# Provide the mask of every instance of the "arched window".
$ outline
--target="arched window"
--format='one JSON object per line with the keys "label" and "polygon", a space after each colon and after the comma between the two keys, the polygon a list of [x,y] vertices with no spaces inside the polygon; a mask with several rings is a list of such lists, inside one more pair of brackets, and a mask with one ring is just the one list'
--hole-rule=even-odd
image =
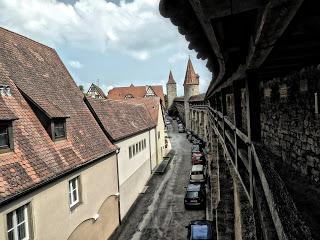
{"label": "arched window", "polygon": [[134,98],[132,94],[127,94],[125,97],[125,99],[127,99]]}

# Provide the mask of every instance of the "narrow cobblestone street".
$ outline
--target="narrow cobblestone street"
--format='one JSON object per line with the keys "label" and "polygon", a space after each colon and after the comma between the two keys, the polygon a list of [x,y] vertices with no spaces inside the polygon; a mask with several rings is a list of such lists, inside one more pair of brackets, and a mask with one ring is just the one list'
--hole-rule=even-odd
{"label": "narrow cobblestone street", "polygon": [[126,218],[112,239],[126,240],[131,239],[176,239],[187,239],[187,232],[186,227],[190,220],[205,219],[205,210],[185,210],[184,203],[185,186],[187,186],[189,179],[189,172],[191,168],[191,144],[188,142],[184,133],[178,133],[175,121],[168,131],[172,145],[175,154],[164,175],[153,175],[148,184],[148,189],[145,194],[141,194],[132,210]]}

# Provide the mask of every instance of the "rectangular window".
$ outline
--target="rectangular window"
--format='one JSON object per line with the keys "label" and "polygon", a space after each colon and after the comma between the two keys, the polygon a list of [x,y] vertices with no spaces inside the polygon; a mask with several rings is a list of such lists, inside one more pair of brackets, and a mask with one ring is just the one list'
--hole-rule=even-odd
{"label": "rectangular window", "polygon": [[141,141],[142,149],[146,148],[144,146],[143,140]]}
{"label": "rectangular window", "polygon": [[144,139],[144,145],[146,148],[146,139]]}
{"label": "rectangular window", "polygon": [[55,141],[57,139],[62,139],[66,138],[66,137],[65,120],[55,120],[54,123],[54,133],[53,133]]}
{"label": "rectangular window", "polygon": [[136,143],[135,147],[136,145],[136,153],[138,153],[138,143]]}
{"label": "rectangular window", "polygon": [[7,230],[8,240],[28,240],[30,235],[28,212],[28,205],[25,205],[7,214]]}
{"label": "rectangular window", "polygon": [[9,125],[7,124],[0,124],[0,150],[3,149],[9,149],[10,147],[9,129]]}
{"label": "rectangular window", "polygon": [[160,139],[160,131],[158,131],[158,139]]}
{"label": "rectangular window", "polygon": [[133,156],[135,156],[136,152],[135,149],[135,145],[132,145],[133,152]]}
{"label": "rectangular window", "polygon": [[142,149],[141,148],[141,140],[139,143],[139,153]]}
{"label": "rectangular window", "polygon": [[129,159],[133,158],[132,157],[132,147],[130,145],[129,150]]}
{"label": "rectangular window", "polygon": [[74,206],[80,202],[79,197],[80,197],[79,192],[79,177],[76,177],[69,181],[69,200],[70,208],[74,207]]}

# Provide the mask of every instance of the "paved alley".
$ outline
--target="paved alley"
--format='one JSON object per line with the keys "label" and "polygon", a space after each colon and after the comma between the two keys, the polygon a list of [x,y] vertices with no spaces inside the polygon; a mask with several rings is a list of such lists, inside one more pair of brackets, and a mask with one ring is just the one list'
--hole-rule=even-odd
{"label": "paved alley", "polygon": [[142,239],[187,239],[187,232],[186,227],[190,220],[205,219],[205,210],[185,210],[184,203],[185,186],[187,186],[189,179],[189,172],[191,168],[191,144],[188,142],[184,133],[178,133],[176,122],[169,128],[169,134],[173,149],[175,154],[164,175],[154,175],[148,183],[148,188],[145,194],[141,194],[133,208],[112,239],[126,240],[131,239],[135,240]]}

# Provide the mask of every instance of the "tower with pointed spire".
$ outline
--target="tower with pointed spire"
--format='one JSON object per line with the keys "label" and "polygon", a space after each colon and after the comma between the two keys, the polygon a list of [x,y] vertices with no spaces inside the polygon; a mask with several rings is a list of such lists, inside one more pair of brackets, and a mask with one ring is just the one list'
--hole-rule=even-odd
{"label": "tower with pointed spire", "polygon": [[167,89],[167,100],[168,98],[167,105],[167,109],[170,109],[171,105],[172,106],[174,98],[178,97],[177,96],[177,92],[176,83],[174,79],[171,71],[170,70],[168,81],[166,85]]}
{"label": "tower with pointed spire", "polygon": [[198,95],[200,94],[199,89],[199,75],[195,73],[190,57],[189,57],[187,65],[187,67],[184,82],[184,96],[185,116],[185,124],[187,129],[190,129],[190,114],[189,99],[191,96]]}

